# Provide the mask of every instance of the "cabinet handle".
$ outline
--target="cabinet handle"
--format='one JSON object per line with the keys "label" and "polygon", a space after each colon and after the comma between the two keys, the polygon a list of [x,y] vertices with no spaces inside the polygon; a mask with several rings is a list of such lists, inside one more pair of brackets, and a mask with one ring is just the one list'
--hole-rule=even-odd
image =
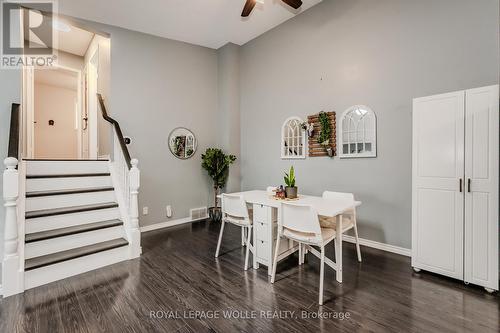
{"label": "cabinet handle", "polygon": [[461,177],[459,180],[459,191],[462,192],[463,190],[463,186],[462,185],[463,181]]}
{"label": "cabinet handle", "polygon": [[469,177],[467,182],[468,184],[468,191],[470,194],[471,190],[471,180]]}

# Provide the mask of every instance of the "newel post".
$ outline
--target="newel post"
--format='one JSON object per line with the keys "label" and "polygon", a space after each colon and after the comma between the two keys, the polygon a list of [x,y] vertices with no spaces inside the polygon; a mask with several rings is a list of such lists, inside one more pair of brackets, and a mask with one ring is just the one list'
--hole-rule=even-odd
{"label": "newel post", "polygon": [[137,166],[139,161],[136,159],[132,159],[131,162],[132,167],[129,172],[130,202],[129,213],[131,229],[131,252],[130,254],[131,258],[139,257],[142,251],[141,249],[140,242],[139,218],[138,203],[138,196],[140,184],[140,171]]}
{"label": "newel post", "polygon": [[5,168],[3,175],[3,194],[5,210],[4,241],[4,254],[2,272],[3,297],[5,297],[22,292],[22,273],[20,270],[20,261],[18,249],[18,232],[17,209],[17,201],[19,194],[19,174],[16,168],[18,162],[17,158],[9,157],[4,160]]}

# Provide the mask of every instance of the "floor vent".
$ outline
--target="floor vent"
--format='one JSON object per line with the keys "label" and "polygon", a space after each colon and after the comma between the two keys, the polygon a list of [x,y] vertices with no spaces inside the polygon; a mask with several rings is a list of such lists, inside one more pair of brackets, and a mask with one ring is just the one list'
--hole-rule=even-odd
{"label": "floor vent", "polygon": [[197,220],[204,219],[208,217],[207,212],[207,207],[203,207],[199,208],[194,208],[190,210],[190,216],[191,220]]}

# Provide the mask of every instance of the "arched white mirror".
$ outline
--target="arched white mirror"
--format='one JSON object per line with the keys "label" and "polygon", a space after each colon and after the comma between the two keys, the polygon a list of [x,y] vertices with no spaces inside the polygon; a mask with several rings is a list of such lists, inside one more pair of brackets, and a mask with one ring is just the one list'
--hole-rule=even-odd
{"label": "arched white mirror", "polygon": [[374,112],[369,107],[362,105],[357,105],[350,108],[344,112],[341,118],[340,140],[340,158],[376,157],[376,136],[376,117]]}
{"label": "arched white mirror", "polygon": [[305,132],[301,125],[302,125],[303,121],[298,117],[292,117],[287,119],[284,123],[282,127],[281,138],[281,159],[303,159],[306,157],[305,140]]}

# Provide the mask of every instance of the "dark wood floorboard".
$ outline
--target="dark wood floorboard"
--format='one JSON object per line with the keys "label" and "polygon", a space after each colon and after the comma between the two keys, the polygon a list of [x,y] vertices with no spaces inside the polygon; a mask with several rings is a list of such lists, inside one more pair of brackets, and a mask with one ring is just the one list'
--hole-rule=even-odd
{"label": "dark wood floorboard", "polygon": [[[22,294],[0,300],[0,332],[90,332],[176,332],[180,333],[221,332],[356,332],[500,332],[500,297],[496,294],[490,295],[480,288],[429,273],[416,274],[410,269],[410,258],[362,247],[363,263],[357,263],[354,245],[344,243],[344,284],[337,284],[333,270],[325,268],[325,303],[322,307],[317,304],[319,280],[319,261],[310,255],[305,264],[299,268],[297,255],[291,256],[279,265],[276,283],[271,285],[266,268],[244,271],[244,251],[241,247],[240,230],[232,225],[226,228],[219,259],[213,258],[220,225],[206,222],[199,223],[146,233],[142,235],[143,254],[141,258],[117,264],[30,290]],[[252,311],[258,311],[255,318],[224,318],[225,311],[237,311],[252,317]],[[293,318],[270,318],[279,311],[294,311]],[[330,317],[349,313],[349,319],[317,318],[318,312]],[[334,258],[333,245],[328,247],[327,256]],[[176,318],[161,318],[160,314],[176,314]],[[221,317],[215,318],[206,315],[215,313]]]}

